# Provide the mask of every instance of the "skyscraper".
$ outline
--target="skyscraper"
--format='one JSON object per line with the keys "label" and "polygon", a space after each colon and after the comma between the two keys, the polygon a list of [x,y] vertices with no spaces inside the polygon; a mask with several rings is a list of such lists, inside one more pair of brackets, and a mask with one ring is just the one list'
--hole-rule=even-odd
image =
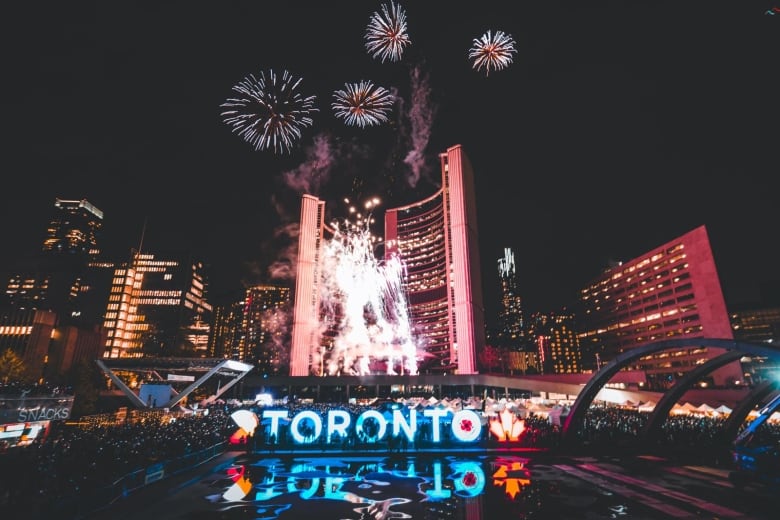
{"label": "skyscraper", "polygon": [[213,322],[211,327],[208,350],[208,357],[233,359],[240,360],[240,347],[243,334],[244,308],[245,306],[244,299],[230,303],[230,304],[215,306],[213,310]]}
{"label": "skyscraper", "polygon": [[12,309],[41,309],[55,312],[59,323],[92,326],[100,324],[109,287],[110,273],[100,259],[100,239],[103,223],[103,212],[85,199],[77,200],[67,200],[56,198],[41,249],[19,263],[19,267],[8,277],[5,294],[6,305]]}
{"label": "skyscraper", "polygon": [[325,223],[325,203],[314,196],[303,194],[301,204],[301,216],[299,228],[298,256],[297,263],[290,359],[290,376],[310,376],[315,351],[323,349],[322,338],[318,335],[320,307],[318,291],[320,284],[321,267],[319,263],[323,247],[323,242],[332,232]]}
{"label": "skyscraper", "polygon": [[55,203],[55,210],[52,215],[43,246],[44,251],[64,253],[89,258],[96,258],[100,255],[99,238],[102,228],[103,212],[97,208],[85,199],[77,200],[67,200],[56,198]]}
{"label": "skyscraper", "polygon": [[281,367],[287,365],[287,352],[285,347],[287,331],[285,326],[290,300],[290,288],[272,285],[258,285],[247,288],[244,303],[241,338],[238,357],[231,358],[250,363],[256,364],[259,374],[280,375]]}
{"label": "skyscraper", "polygon": [[[104,325],[108,335],[104,357],[110,358],[156,356],[197,355],[206,357],[208,330],[198,326],[210,322],[212,307],[206,300],[207,284],[204,265],[185,254],[173,254],[165,259],[159,259],[148,253],[135,253],[131,263],[116,269],[105,315]],[[202,341],[191,339],[193,334],[204,337]]]}
{"label": "skyscraper", "polygon": [[575,323],[574,315],[565,311],[549,313],[536,313],[531,317],[528,334],[535,344],[540,366],[532,367],[546,374],[572,374],[581,372],[581,351]]}
{"label": "skyscraper", "polygon": [[505,248],[503,257],[498,259],[498,267],[501,304],[499,312],[499,322],[498,339],[501,346],[505,346],[517,350],[523,345],[525,331],[522,306],[522,299],[519,292],[514,253],[510,248]]}
{"label": "skyscraper", "polygon": [[404,288],[409,299],[410,311],[413,333],[425,352],[425,358],[419,365],[419,373],[447,373],[468,374],[477,373],[476,355],[485,345],[485,325],[479,250],[474,175],[471,163],[460,145],[454,145],[440,155],[441,173],[441,188],[435,193],[419,202],[388,210],[385,215],[385,233],[386,255],[400,254],[406,268]]}
{"label": "skyscraper", "polygon": [[[626,350],[661,340],[702,337],[731,339],[733,335],[706,228],[701,226],[636,258],[606,270],[590,284],[580,291],[579,328],[580,343],[583,347],[583,365],[595,369],[599,363],[607,363]],[[665,351],[641,358],[633,368],[645,371],[650,388],[662,389],[670,387],[686,373],[722,353],[722,349],[714,349],[703,346],[675,352]],[[709,382],[717,386],[728,386],[743,383],[743,371],[738,361],[712,372]]]}
{"label": "skyscraper", "polygon": [[[418,373],[446,373],[469,374],[476,373],[476,354],[485,344],[484,315],[478,242],[473,170],[470,162],[458,144],[440,155],[442,185],[436,192],[421,201],[388,210],[385,214],[385,259],[400,258],[404,266],[402,289],[407,300],[411,330],[421,356],[417,363]],[[319,351],[328,348],[327,337],[320,329],[320,304],[318,292],[323,272],[322,255],[324,241],[335,232],[325,224],[325,203],[309,195],[304,195],[302,200],[291,352],[291,376],[302,376],[325,371],[314,366],[313,360],[323,359]]]}

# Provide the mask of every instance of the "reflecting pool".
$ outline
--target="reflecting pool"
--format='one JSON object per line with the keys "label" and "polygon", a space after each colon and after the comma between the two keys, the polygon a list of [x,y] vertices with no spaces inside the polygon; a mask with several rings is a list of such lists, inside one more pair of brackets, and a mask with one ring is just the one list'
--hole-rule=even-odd
{"label": "reflecting pool", "polygon": [[714,520],[745,518],[767,520],[777,518],[777,490],[753,486],[737,489],[728,481],[728,470],[679,463],[654,455],[630,455],[626,456],[516,452],[417,452],[409,453],[368,453],[364,452],[308,453],[229,452],[205,468],[160,480],[161,485],[145,486],[88,520],[225,520],[304,519],[309,520],[384,519],[467,520],[514,518],[528,520],[664,520],[675,517]]}
{"label": "reflecting pool", "polygon": [[210,483],[211,494],[205,497],[214,507],[215,518],[301,518],[312,514],[321,519],[487,518],[497,515],[523,518],[538,509],[541,504],[540,492],[528,467],[529,459],[517,456],[440,456],[430,455],[358,456],[340,455],[332,456],[264,457],[248,455],[218,472],[219,477]]}

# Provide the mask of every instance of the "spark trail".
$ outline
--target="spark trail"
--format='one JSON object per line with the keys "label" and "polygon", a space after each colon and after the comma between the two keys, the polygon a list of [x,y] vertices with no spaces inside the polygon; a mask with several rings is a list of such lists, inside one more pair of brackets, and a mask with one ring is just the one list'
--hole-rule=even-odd
{"label": "spark trail", "polygon": [[334,226],[334,237],[324,246],[320,290],[321,336],[329,339],[329,347],[313,352],[314,364],[326,375],[364,375],[383,372],[391,375],[402,374],[417,375],[417,348],[413,341],[407,301],[402,285],[404,267],[399,257],[392,257],[380,262],[375,255],[376,239],[368,229],[370,218],[356,224],[347,221]]}

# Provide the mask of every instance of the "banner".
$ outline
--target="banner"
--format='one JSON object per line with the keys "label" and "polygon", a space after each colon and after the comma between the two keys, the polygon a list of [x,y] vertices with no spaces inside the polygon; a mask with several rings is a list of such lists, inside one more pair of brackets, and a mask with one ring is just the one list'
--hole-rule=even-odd
{"label": "banner", "polygon": [[71,411],[73,404],[73,396],[61,397],[16,397],[0,396],[0,424],[56,420],[66,420],[70,418]]}

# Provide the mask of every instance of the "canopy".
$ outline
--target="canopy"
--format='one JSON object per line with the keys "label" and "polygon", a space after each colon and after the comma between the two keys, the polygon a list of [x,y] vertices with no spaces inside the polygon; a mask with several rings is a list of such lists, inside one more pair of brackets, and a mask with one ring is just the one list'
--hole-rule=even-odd
{"label": "canopy", "polygon": [[638,407],[638,411],[646,412],[650,412],[654,410],[656,404],[655,402],[651,400],[641,404]]}

